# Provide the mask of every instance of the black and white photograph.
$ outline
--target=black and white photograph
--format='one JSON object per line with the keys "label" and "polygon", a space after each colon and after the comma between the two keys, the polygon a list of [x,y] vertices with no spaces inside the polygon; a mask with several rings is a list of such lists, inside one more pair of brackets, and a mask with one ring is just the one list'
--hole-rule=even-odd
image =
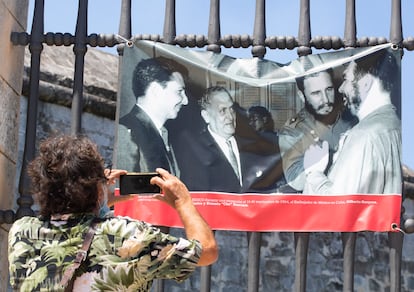
{"label": "black and white photograph", "polygon": [[217,53],[194,51],[139,40],[124,52],[117,144],[117,167],[128,171],[149,172],[160,166],[167,169],[182,179],[191,191],[235,193],[287,193],[326,194],[401,193],[401,173],[397,173],[401,155],[401,145],[399,52],[388,46],[369,50],[357,49],[299,57],[286,65],[263,59],[239,59]]}

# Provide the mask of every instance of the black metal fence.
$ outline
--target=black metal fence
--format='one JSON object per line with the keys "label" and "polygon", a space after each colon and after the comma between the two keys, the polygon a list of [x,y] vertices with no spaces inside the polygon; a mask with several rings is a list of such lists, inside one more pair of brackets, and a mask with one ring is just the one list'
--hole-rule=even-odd
{"label": "black metal fence", "polygon": [[[175,0],[166,0],[165,8],[164,29],[162,35],[150,35],[144,34],[132,35],[131,22],[132,13],[131,0],[122,0],[120,21],[118,35],[88,34],[87,29],[88,0],[79,0],[76,28],[75,34],[65,33],[44,33],[44,10],[45,0],[35,0],[31,33],[13,33],[11,39],[14,45],[29,46],[31,54],[30,79],[30,92],[27,117],[27,126],[22,171],[20,175],[19,188],[20,196],[17,201],[19,206],[16,212],[9,210],[0,210],[0,223],[11,223],[17,218],[34,214],[32,209],[33,201],[28,192],[28,181],[24,171],[27,162],[34,158],[35,150],[37,115],[37,105],[39,93],[40,58],[44,45],[53,46],[73,46],[75,57],[71,133],[80,133],[83,102],[84,57],[88,47],[117,47],[121,60],[125,39],[145,39],[192,48],[205,48],[209,51],[221,52],[221,48],[251,48],[251,56],[264,58],[267,48],[277,50],[296,49],[298,56],[312,54],[312,48],[329,50],[353,47],[366,47],[389,42],[397,45],[403,50],[414,51],[414,38],[403,39],[401,12],[401,0],[391,0],[390,31],[389,37],[357,38],[356,15],[355,0],[342,0],[345,5],[345,13],[344,34],[342,38],[326,36],[311,38],[310,0],[300,0],[299,29],[297,37],[285,36],[268,36],[266,32],[266,0],[255,0],[254,22],[253,35],[242,34],[221,36],[220,27],[220,0],[210,0],[210,9],[208,23],[208,35],[176,35],[176,24]],[[295,291],[306,291],[306,268],[309,239],[309,233],[294,233],[296,262],[295,275]],[[258,291],[259,283],[259,273],[261,234],[253,232],[248,235],[248,284],[247,291]],[[401,261],[403,234],[399,232],[389,233],[391,291],[401,291]],[[343,249],[344,291],[354,291],[354,261],[356,233],[342,233]],[[207,267],[202,269],[200,291],[210,291],[211,268]],[[163,291],[163,282],[157,282],[156,291]]]}

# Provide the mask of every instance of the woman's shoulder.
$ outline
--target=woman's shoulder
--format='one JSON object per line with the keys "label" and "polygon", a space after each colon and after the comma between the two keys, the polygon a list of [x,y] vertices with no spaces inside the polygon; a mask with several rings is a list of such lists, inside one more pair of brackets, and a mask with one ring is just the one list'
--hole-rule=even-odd
{"label": "woman's shoulder", "polygon": [[30,224],[36,225],[41,224],[42,220],[38,217],[32,216],[25,216],[18,219],[14,222],[12,226],[20,226]]}
{"label": "woman's shoulder", "polygon": [[116,216],[107,218],[101,221],[100,226],[104,232],[115,233],[122,234],[123,236],[127,236],[131,233],[135,233],[137,229],[142,231],[153,228],[156,228],[150,224],[144,221],[136,220],[129,217]]}
{"label": "woman's shoulder", "polygon": [[16,220],[12,225],[9,231],[9,236],[16,234],[21,233],[28,229],[34,230],[35,229],[40,228],[41,225],[42,227],[42,222],[38,217],[30,216],[25,216]]}

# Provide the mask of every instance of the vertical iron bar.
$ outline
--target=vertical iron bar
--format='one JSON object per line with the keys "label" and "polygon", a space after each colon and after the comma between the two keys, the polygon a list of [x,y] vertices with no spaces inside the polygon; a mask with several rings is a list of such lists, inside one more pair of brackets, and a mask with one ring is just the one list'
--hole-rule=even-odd
{"label": "vertical iron bar", "polygon": [[212,52],[219,53],[221,52],[221,48],[219,42],[221,37],[220,22],[220,0],[211,0],[210,3],[209,26],[208,24],[208,40],[207,50]]}
{"label": "vertical iron bar", "polygon": [[75,55],[74,83],[72,105],[72,116],[71,133],[76,134],[80,132],[82,127],[81,123],[83,104],[83,93],[84,71],[84,59],[87,49],[87,20],[88,0],[79,0],[77,20],[75,36],[75,42],[73,50]]}
{"label": "vertical iron bar", "polygon": [[[260,255],[261,237],[261,233],[257,232],[248,232],[248,285],[247,292],[257,292],[259,288]],[[254,26],[253,39],[253,44],[252,53],[253,57],[264,58],[266,51],[265,43],[266,33],[265,1],[266,0],[256,0],[256,5]]]}
{"label": "vertical iron bar", "polygon": [[255,292],[259,291],[259,283],[260,261],[260,251],[262,235],[260,232],[249,232],[248,235],[248,285],[247,292]]}
{"label": "vertical iron bar", "polygon": [[343,279],[344,284],[343,289],[344,292],[350,292],[354,291],[354,267],[355,249],[355,245],[357,236],[357,232],[343,232],[341,233],[343,248],[343,271],[344,277],[343,275],[344,281]]}
{"label": "vertical iron bar", "polygon": [[208,265],[210,266],[206,266],[200,267],[200,292],[210,292],[211,290],[211,279],[212,269],[212,265]]}
{"label": "vertical iron bar", "polygon": [[310,233],[304,232],[294,232],[295,250],[295,292],[306,292],[306,276],[307,260],[309,241]]}
{"label": "vertical iron bar", "polygon": [[[310,233],[302,232],[294,232],[295,248],[295,292],[306,292],[307,263],[307,259],[309,242]],[[301,0],[300,3],[299,31],[298,34],[298,48],[297,50],[298,56],[305,56],[313,53],[310,47],[311,34],[310,13],[310,5],[309,0]]]}
{"label": "vertical iron bar", "polygon": [[124,38],[129,40],[131,38],[132,34],[132,27],[131,22],[132,24],[131,18],[132,20],[131,13],[131,0],[122,0],[121,7],[121,11],[119,29],[118,31],[120,35]]}
{"label": "vertical iron bar", "polygon": [[252,55],[255,57],[263,58],[266,53],[265,41],[266,35],[266,28],[265,5],[265,0],[256,0],[256,6],[254,26],[253,39]]}
{"label": "vertical iron bar", "polygon": [[168,0],[166,1],[165,14],[164,24],[163,35],[163,39],[164,43],[171,44],[174,42],[176,35],[176,25],[175,6],[176,8],[175,0]]}
{"label": "vertical iron bar", "polygon": [[33,199],[29,192],[29,179],[26,174],[26,168],[28,163],[34,158],[35,153],[37,118],[37,112],[39,93],[40,64],[41,54],[43,49],[44,19],[44,0],[36,0],[35,3],[30,42],[29,49],[31,53],[30,78],[29,85],[30,89],[28,103],[26,125],[25,142],[22,166],[19,181],[19,190],[20,196],[17,201],[19,207],[16,212],[16,219],[26,215],[30,216],[34,215],[31,205],[33,204]]}
{"label": "vertical iron bar", "polygon": [[[404,238],[404,234],[397,232],[389,232],[388,234],[390,254],[390,292],[397,292],[401,291],[401,267],[403,242]],[[403,38],[402,26],[401,7],[401,0],[392,0],[391,14],[390,37],[390,42],[402,48]]]}
{"label": "vertical iron bar", "polygon": [[301,0],[300,5],[299,31],[298,34],[298,48],[297,50],[298,56],[305,56],[311,54],[312,54],[312,49],[310,47],[311,35],[310,12],[310,5],[309,0]]}
{"label": "vertical iron bar", "polygon": [[[357,233],[349,232],[343,232],[341,234],[343,249],[343,274],[344,282],[343,291],[347,291],[351,292],[354,291],[354,286],[355,248]],[[345,48],[352,47],[356,47],[357,43],[357,39],[356,35],[357,31],[356,19],[355,0],[346,0],[346,12],[344,36],[344,42]]]}
{"label": "vertical iron bar", "polygon": [[397,292],[401,291],[401,268],[402,252],[404,236],[402,232],[388,232],[389,250],[390,272],[390,292]]}
{"label": "vertical iron bar", "polygon": [[[118,33],[123,39],[130,40],[132,36],[132,27],[131,0],[122,0],[121,7],[120,19]],[[120,109],[119,103],[121,94],[122,74],[122,58],[125,46],[126,45],[133,45],[131,44],[121,42],[117,47],[117,51],[119,56],[118,63],[119,61],[118,68],[118,81],[117,102],[116,117],[116,121],[118,121],[119,115],[119,107]],[[115,152],[116,150],[116,142],[115,144]]]}
{"label": "vertical iron bar", "polygon": [[[165,15],[164,24],[163,37],[163,41],[166,43],[170,44],[174,42],[176,34],[175,11],[175,0],[166,0]],[[161,279],[158,279],[154,281],[154,291],[157,292],[163,292],[165,289],[165,280]],[[169,228],[164,226],[161,226],[161,231],[165,232],[169,232]]]}
{"label": "vertical iron bar", "polygon": [[[117,163],[116,158],[118,139],[118,132],[117,128],[119,119],[120,111],[120,99],[121,95],[122,73],[122,62],[124,51],[125,45],[129,44],[121,42],[117,47],[118,59],[118,69],[117,102],[115,118],[116,123],[115,126],[116,130],[115,131],[115,137],[114,148],[113,163],[116,167]],[[122,0],[121,6],[120,19],[118,33],[123,39],[130,40],[132,36],[132,27],[131,0]]]}
{"label": "vertical iron bar", "polygon": [[403,41],[402,23],[401,8],[401,0],[392,0],[391,15],[390,35],[390,39],[391,43],[401,46]]}
{"label": "vertical iron bar", "polygon": [[[220,22],[220,0],[210,0],[209,22],[208,27],[208,31],[207,50],[217,53],[221,53],[221,47],[219,43],[221,37]],[[201,267],[200,278],[200,292],[209,292],[211,289],[211,275],[212,265],[208,265],[210,266]]]}
{"label": "vertical iron bar", "polygon": [[356,37],[356,31],[357,33],[356,24],[355,4],[355,0],[347,0],[346,3],[345,25],[344,36],[344,44],[346,48],[349,47],[356,47],[357,42]]}
{"label": "vertical iron bar", "polygon": [[207,266],[204,266],[200,268],[200,292],[210,292],[211,290],[211,265]]}

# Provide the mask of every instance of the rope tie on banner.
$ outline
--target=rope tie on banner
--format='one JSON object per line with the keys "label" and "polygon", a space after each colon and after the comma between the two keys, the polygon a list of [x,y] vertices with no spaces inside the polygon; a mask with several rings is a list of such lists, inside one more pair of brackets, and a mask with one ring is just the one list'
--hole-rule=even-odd
{"label": "rope tie on banner", "polygon": [[405,236],[406,234],[406,233],[403,229],[399,228],[397,223],[391,223],[391,229],[395,231],[398,231],[404,234]]}
{"label": "rope tie on banner", "polygon": [[128,47],[132,47],[134,43],[132,40],[129,40],[118,34],[115,35],[118,40],[120,40],[121,43],[125,43]]}

